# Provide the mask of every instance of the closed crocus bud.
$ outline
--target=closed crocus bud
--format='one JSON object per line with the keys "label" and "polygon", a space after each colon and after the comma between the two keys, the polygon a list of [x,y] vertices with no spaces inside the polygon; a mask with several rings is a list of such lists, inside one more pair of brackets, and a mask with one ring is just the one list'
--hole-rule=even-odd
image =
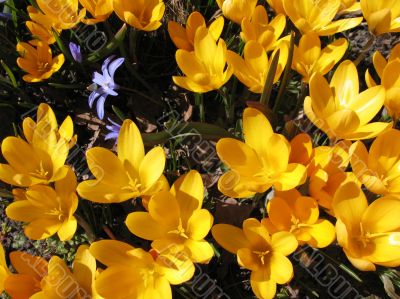
{"label": "closed crocus bud", "polygon": [[244,17],[251,17],[254,11],[257,4],[257,0],[217,0],[217,4],[222,11],[223,15],[230,20],[240,25]]}
{"label": "closed crocus bud", "polygon": [[367,21],[370,32],[376,35],[378,35],[390,32],[400,32],[400,2],[397,0],[377,1],[375,0],[361,0],[360,3],[362,12],[364,17]]}

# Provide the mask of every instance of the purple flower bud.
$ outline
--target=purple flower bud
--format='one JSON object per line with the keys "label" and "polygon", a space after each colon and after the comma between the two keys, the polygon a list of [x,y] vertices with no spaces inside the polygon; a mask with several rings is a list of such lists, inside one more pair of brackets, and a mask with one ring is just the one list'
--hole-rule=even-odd
{"label": "purple flower bud", "polygon": [[75,61],[80,63],[81,61],[82,63],[82,56],[80,46],[72,42],[69,43],[69,48],[72,55]]}

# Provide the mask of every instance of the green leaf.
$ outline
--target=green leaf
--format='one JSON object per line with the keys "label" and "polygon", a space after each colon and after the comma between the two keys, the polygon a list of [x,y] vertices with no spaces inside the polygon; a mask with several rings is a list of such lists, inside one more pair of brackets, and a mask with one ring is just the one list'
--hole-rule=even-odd
{"label": "green leaf", "polygon": [[64,44],[59,35],[55,30],[52,30],[54,36],[56,40],[56,42],[59,48],[65,57],[65,58],[74,63],[75,61],[72,56],[69,50]]}
{"label": "green leaf", "polygon": [[112,104],[112,109],[117,116],[121,121],[123,121],[127,118],[121,110],[117,107],[113,105]]}
{"label": "green leaf", "polygon": [[271,94],[274,79],[279,61],[280,51],[278,50],[274,56],[271,63],[267,76],[263,92],[261,96],[260,101],[263,105],[268,106],[269,101]]}
{"label": "green leaf", "polygon": [[92,63],[104,58],[105,57],[111,54],[115,49],[119,47],[119,46],[122,42],[123,41],[127,31],[127,27],[125,23],[115,35],[113,39],[105,46],[99,50],[90,54],[86,60],[86,62]]}
{"label": "green leaf", "polygon": [[14,75],[11,70],[3,60],[0,60],[0,62],[4,70],[5,70],[9,77],[13,86],[16,87],[18,86],[16,79]]}

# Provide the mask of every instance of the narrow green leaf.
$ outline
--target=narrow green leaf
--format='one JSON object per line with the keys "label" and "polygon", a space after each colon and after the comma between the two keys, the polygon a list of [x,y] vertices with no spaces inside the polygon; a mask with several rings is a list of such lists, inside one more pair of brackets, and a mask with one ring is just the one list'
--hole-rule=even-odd
{"label": "narrow green leaf", "polygon": [[3,60],[0,60],[0,62],[2,66],[8,75],[10,79],[13,86],[16,87],[18,86],[16,79],[10,68],[8,66]]}
{"label": "narrow green leaf", "polygon": [[287,86],[290,75],[292,63],[293,61],[294,48],[295,34],[296,33],[292,32],[291,35],[288,59],[284,72],[279,88],[278,94],[273,107],[273,111],[275,114],[279,108],[284,95],[287,89]]}
{"label": "narrow green leaf", "polygon": [[95,62],[111,54],[115,49],[119,47],[119,46],[122,42],[123,41],[127,31],[127,27],[125,23],[115,35],[113,39],[105,46],[98,51],[91,53],[86,60],[86,61],[90,63]]}
{"label": "narrow green leaf", "polygon": [[56,42],[59,48],[65,57],[67,59],[72,62],[76,62],[75,61],[72,56],[69,50],[64,44],[59,35],[55,30],[52,30],[54,36],[56,40]]}
{"label": "narrow green leaf", "polygon": [[263,105],[268,106],[269,101],[271,94],[273,83],[277,68],[280,54],[280,53],[279,49],[274,56],[271,63],[267,76],[263,92],[261,96],[260,101]]}
{"label": "narrow green leaf", "polygon": [[126,117],[122,111],[117,107],[113,105],[112,104],[112,109],[117,116],[121,121],[123,121],[127,118]]}

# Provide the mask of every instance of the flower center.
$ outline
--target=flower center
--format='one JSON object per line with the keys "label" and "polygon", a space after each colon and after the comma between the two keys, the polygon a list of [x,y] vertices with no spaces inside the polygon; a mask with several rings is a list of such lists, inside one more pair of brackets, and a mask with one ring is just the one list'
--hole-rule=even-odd
{"label": "flower center", "polygon": [[43,179],[47,179],[47,174],[48,176],[49,172],[45,170],[43,166],[43,162],[41,160],[40,164],[40,168],[35,170],[36,171],[32,172],[28,173],[32,176],[36,178]]}
{"label": "flower center", "polygon": [[188,235],[186,233],[184,228],[183,227],[181,218],[179,218],[179,222],[178,227],[168,232],[168,234],[173,234],[177,235],[186,239],[189,239]]}
{"label": "flower center", "polygon": [[50,67],[50,64],[47,62],[38,62],[37,64],[37,68],[39,72],[43,73],[49,71]]}
{"label": "flower center", "polygon": [[264,251],[253,251],[253,253],[257,255],[260,259],[263,266],[265,263],[265,258],[269,255],[270,251],[271,250],[268,250]]}

